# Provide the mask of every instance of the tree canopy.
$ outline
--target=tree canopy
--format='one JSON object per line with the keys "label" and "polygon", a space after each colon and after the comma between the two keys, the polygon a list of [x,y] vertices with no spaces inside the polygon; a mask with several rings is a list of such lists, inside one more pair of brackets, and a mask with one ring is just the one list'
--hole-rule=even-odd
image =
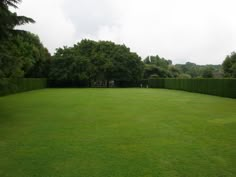
{"label": "tree canopy", "polygon": [[80,79],[78,80],[101,81],[107,81],[116,80],[129,81],[138,80],[142,79],[143,69],[143,64],[140,57],[135,53],[131,52],[129,48],[124,45],[119,45],[109,41],[94,41],[85,39],[71,47],[58,48],[53,58],[50,74],[50,79],[57,80],[73,80]]}
{"label": "tree canopy", "polygon": [[16,30],[15,27],[21,25],[29,23],[34,23],[35,21],[31,18],[24,16],[18,16],[17,13],[14,13],[9,10],[9,7],[18,8],[17,5],[22,0],[1,0],[0,3],[0,41],[10,36],[8,35],[13,35],[18,34],[23,32],[25,31],[20,30]]}
{"label": "tree canopy", "polygon": [[9,37],[8,36],[8,40],[3,40],[0,44],[0,77],[46,77],[48,72],[46,68],[50,61],[50,55],[48,51],[39,40],[38,36],[28,32],[23,33],[25,34],[19,34]]}
{"label": "tree canopy", "polygon": [[34,20],[28,17],[22,16],[18,16],[17,14],[10,11],[9,7],[17,8],[17,4],[22,1],[18,0],[1,0],[0,3],[0,78],[7,77],[7,78],[16,77],[46,77],[47,73],[46,72],[50,58],[50,55],[48,51],[43,45],[40,41],[38,36],[28,32],[21,30],[14,29],[16,26],[21,25],[28,23],[34,23]]}
{"label": "tree canopy", "polygon": [[222,65],[224,71],[225,77],[231,77],[236,78],[236,53],[234,52],[232,53],[230,54],[232,55],[228,55],[225,59]]}

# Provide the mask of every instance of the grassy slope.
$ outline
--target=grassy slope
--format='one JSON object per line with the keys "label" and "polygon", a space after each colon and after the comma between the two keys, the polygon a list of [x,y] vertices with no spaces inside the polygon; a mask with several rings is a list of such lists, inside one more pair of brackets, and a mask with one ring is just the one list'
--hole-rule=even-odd
{"label": "grassy slope", "polygon": [[231,177],[236,175],[236,100],[205,95],[169,90],[147,89],[47,89],[8,96],[0,98],[0,177],[7,177],[138,177],[212,177]]}

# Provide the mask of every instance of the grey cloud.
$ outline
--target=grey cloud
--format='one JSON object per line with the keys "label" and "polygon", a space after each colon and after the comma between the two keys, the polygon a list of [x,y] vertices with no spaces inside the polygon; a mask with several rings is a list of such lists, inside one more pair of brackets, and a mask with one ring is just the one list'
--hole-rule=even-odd
{"label": "grey cloud", "polygon": [[225,56],[236,49],[236,22],[235,20],[236,12],[234,8],[236,4],[236,0],[164,0],[74,0],[40,0],[42,1],[23,0],[19,13],[34,17],[37,21],[36,25],[24,26],[23,28],[39,34],[45,45],[53,52],[55,48],[65,45],[70,45],[84,38],[90,38],[96,40],[109,40],[126,45],[143,57],[157,54],[172,60],[176,63],[189,61],[201,64],[212,63],[218,64],[222,62]]}
{"label": "grey cloud", "polygon": [[97,34],[101,26],[111,26],[115,24],[113,13],[111,7],[110,1],[108,0],[101,0],[97,1],[93,0],[76,0],[78,1],[72,0],[65,0],[64,3],[63,9],[66,17],[70,19],[73,23],[76,28],[76,31],[77,35],[81,36],[85,35],[89,35],[93,36]]}

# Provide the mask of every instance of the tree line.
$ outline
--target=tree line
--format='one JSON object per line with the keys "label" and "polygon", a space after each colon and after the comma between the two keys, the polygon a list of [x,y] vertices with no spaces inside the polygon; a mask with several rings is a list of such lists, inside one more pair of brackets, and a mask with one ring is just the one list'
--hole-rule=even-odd
{"label": "tree line", "polygon": [[60,81],[67,80],[84,80],[89,82],[100,81],[125,81],[135,81],[152,78],[221,78],[225,77],[230,78],[236,78],[236,53],[234,52],[226,57],[221,65],[198,65],[194,63],[188,62],[184,64],[173,64],[172,61],[158,56],[149,56],[142,60],[140,56],[136,53],[131,51],[126,45],[119,45],[109,41],[95,41],[85,39],[71,47],[58,48],[52,56],[47,49],[41,42],[38,36],[29,32],[21,30],[17,30],[15,26],[23,25],[29,23],[34,23],[33,19],[23,16],[19,16],[9,10],[9,7],[16,8],[20,0],[0,0],[0,78],[18,78],[22,77],[29,78],[47,78]]}

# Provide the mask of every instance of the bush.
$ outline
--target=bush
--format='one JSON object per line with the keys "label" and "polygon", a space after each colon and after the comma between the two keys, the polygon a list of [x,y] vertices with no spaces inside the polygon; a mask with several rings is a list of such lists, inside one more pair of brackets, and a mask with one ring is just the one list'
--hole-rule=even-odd
{"label": "bush", "polygon": [[24,78],[12,79],[5,78],[0,80],[0,96],[6,95],[14,93],[22,92],[27,91],[38,89],[46,88],[47,86],[47,80],[45,79],[37,79],[33,78],[27,79]]}
{"label": "bush", "polygon": [[192,78],[191,75],[187,74],[180,74],[180,76],[179,74],[177,78],[180,79],[191,79]]}
{"label": "bush", "polygon": [[219,96],[225,97],[236,98],[236,79],[150,79],[149,82],[149,87],[154,88],[164,88],[169,89],[182,90],[192,92],[201,93]]}

